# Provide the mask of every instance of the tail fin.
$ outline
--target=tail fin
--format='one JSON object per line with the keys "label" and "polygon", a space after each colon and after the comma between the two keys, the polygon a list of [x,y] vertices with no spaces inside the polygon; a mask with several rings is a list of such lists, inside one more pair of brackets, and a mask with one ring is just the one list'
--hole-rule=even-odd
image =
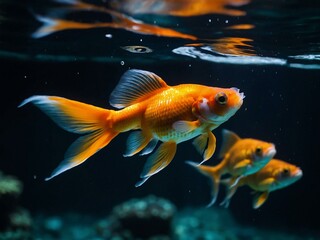
{"label": "tail fin", "polygon": [[48,180],[82,163],[87,159],[109,143],[118,133],[110,128],[107,123],[106,119],[112,114],[112,110],[104,109],[87,104],[55,96],[32,96],[21,103],[18,107],[21,107],[28,103],[32,103],[38,107],[44,112],[58,125],[67,131],[79,134],[86,134],[75,141],[66,152],[64,161],[53,171],[50,177],[45,179]]}
{"label": "tail fin", "polygon": [[44,24],[43,25],[35,31],[32,35],[33,38],[40,38],[45,37],[56,32],[65,30],[76,29],[87,29],[101,27],[107,27],[111,24],[109,23],[83,23],[72,21],[55,18],[50,17],[46,17],[38,15],[36,15],[37,20]]}
{"label": "tail fin", "polygon": [[194,167],[201,173],[211,178],[213,186],[212,187],[211,196],[212,194],[212,199],[210,203],[206,206],[209,207],[211,206],[216,202],[219,190],[219,186],[221,174],[221,168],[219,165],[211,167],[212,166],[200,165],[199,165],[193,162],[187,161],[186,163]]}

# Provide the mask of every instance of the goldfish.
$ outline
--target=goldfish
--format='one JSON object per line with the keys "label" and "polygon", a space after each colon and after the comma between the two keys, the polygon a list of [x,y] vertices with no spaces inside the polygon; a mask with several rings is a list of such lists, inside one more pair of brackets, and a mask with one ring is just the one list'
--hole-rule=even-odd
{"label": "goldfish", "polygon": [[227,186],[227,192],[226,196],[224,200],[220,205],[225,205],[223,206],[228,207],[231,199],[235,193],[238,187],[246,185],[248,186],[256,192],[255,196],[253,200],[253,208],[256,209],[266,202],[270,192],[284,188],[294,183],[300,179],[303,175],[302,170],[298,167],[294,165],[278,159],[272,159],[268,164],[256,173],[247,176],[239,180],[237,184],[230,186],[230,182],[228,179],[224,182]]}
{"label": "goldfish", "polygon": [[189,161],[185,162],[197,169],[201,173],[211,178],[213,185],[212,194],[212,199],[208,206],[209,207],[215,203],[218,195],[221,176],[227,174],[231,175],[233,180],[230,184],[230,186],[236,185],[241,178],[254,173],[258,171],[268,163],[273,158],[276,153],[276,149],[273,143],[251,138],[241,138],[233,132],[225,129],[222,129],[222,135],[223,141],[219,156],[223,160],[215,166],[199,165]]}
{"label": "goldfish", "polygon": [[141,186],[146,180],[166,167],[174,157],[179,143],[195,138],[193,143],[203,156],[203,162],[208,160],[213,155],[216,145],[216,139],[212,131],[231,117],[239,110],[243,103],[244,95],[239,89],[233,87],[229,88],[221,88],[195,84],[182,84],[174,86],[170,86],[160,77],[154,73],[144,70],[132,69],[125,72],[120,79],[119,83],[111,93],[109,101],[110,105],[116,109],[107,109],[57,96],[35,95],[24,100],[19,107],[32,103],[45,113],[58,125],[67,131],[82,135],[68,148],[64,159],[46,180],[50,179],[82,163],[101,149],[105,147],[120,133],[132,131],[127,139],[125,157],[132,156],[140,152],[142,156],[150,153],[156,148],[157,142],[161,142],[160,146],[148,157],[136,186]]}

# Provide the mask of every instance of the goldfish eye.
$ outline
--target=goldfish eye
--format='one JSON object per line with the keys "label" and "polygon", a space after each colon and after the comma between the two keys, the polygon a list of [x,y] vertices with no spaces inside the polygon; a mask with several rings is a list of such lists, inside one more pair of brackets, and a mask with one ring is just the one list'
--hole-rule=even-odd
{"label": "goldfish eye", "polygon": [[221,92],[217,94],[215,98],[216,102],[222,105],[226,104],[228,100],[228,98],[226,94],[222,92]]}
{"label": "goldfish eye", "polygon": [[283,169],[282,174],[282,176],[287,176],[291,173],[290,172],[288,168],[284,168],[286,169]]}
{"label": "goldfish eye", "polygon": [[263,150],[261,149],[263,148],[259,146],[259,147],[256,148],[255,153],[257,156],[262,156]]}

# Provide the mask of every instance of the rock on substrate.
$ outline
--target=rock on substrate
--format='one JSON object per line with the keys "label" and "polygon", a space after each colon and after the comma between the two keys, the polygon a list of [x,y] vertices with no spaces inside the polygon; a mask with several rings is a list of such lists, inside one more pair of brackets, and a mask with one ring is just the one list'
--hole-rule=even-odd
{"label": "rock on substrate", "polygon": [[141,199],[132,199],[117,206],[113,209],[109,219],[110,219],[109,229],[112,237],[118,237],[118,239],[140,239],[138,238],[147,239],[170,239],[171,233],[171,222],[177,209],[170,201],[154,196],[149,196]]}

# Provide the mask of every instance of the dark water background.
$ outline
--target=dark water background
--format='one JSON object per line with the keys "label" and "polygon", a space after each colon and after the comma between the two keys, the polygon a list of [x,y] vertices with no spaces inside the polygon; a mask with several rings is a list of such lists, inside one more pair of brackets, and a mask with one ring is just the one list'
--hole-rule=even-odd
{"label": "dark water background", "polygon": [[[303,171],[303,178],[287,188],[271,193],[267,202],[256,211],[251,208],[252,196],[248,188],[241,188],[232,200],[229,209],[239,223],[259,227],[289,230],[295,232],[307,230],[319,233],[320,197],[319,177],[320,165],[319,153],[320,31],[319,3],[315,1],[254,1],[240,7],[248,15],[236,16],[215,14],[185,18],[171,16],[137,15],[146,22],[153,18],[168,27],[180,26],[175,28],[182,32],[192,33],[204,39],[211,37],[216,41],[226,36],[252,39],[249,46],[235,47],[238,56],[248,56],[249,52],[259,57],[257,62],[249,60],[246,64],[229,62],[229,57],[222,64],[211,58],[225,53],[217,48],[212,52],[196,47],[202,54],[196,58],[174,54],[172,50],[198,41],[146,35],[110,28],[83,30],[72,30],[55,33],[43,38],[36,39],[29,37],[41,25],[31,14],[35,11],[50,12],[36,2],[30,5],[1,2],[4,7],[1,11],[0,74],[2,80],[1,111],[0,170],[8,174],[15,175],[25,183],[21,204],[33,213],[45,212],[51,214],[66,212],[105,215],[117,204],[132,198],[141,197],[152,194],[169,199],[180,208],[205,206],[210,200],[210,186],[208,180],[185,164],[185,160],[202,161],[190,141],[178,145],[178,150],[174,160],[168,167],[153,177],[140,188],[134,187],[147,157],[137,157],[123,158],[127,133],[122,134],[83,164],[47,182],[43,181],[63,158],[64,152],[77,136],[66,132],[58,127],[41,112],[31,105],[21,109],[16,108],[22,100],[32,95],[57,95],[103,107],[110,108],[108,101],[109,95],[124,72],[131,68],[143,69],[154,72],[160,76],[170,85],[185,83],[196,83],[224,87],[239,87],[246,95],[242,108],[227,122],[213,131],[217,138],[217,150],[220,146],[222,127],[231,130],[243,137],[250,137],[274,142],[277,148],[276,157],[299,166]],[[207,19],[218,19],[222,22],[251,23],[256,28],[242,31],[228,30],[221,24],[209,24]],[[129,45],[143,45],[154,50],[149,54],[130,53],[120,47]],[[260,63],[268,57],[285,60],[279,64],[273,60],[267,64]],[[215,165],[218,161],[215,156],[207,163]],[[111,39],[106,38],[105,34],[113,34]]]}

